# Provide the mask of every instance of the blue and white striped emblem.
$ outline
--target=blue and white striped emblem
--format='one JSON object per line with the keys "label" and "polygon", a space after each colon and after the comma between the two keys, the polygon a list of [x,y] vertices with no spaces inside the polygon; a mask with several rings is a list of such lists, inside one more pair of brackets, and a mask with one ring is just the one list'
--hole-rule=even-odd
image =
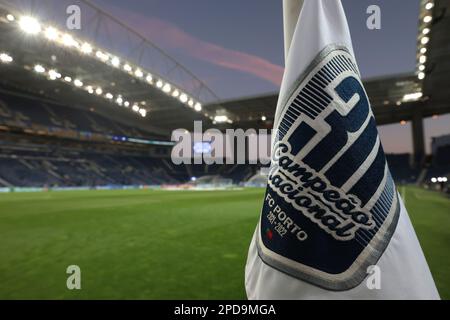
{"label": "blue and white striped emblem", "polygon": [[347,290],[358,285],[366,277],[367,267],[376,263],[388,244],[397,224],[399,213],[399,204],[395,188],[379,138],[374,117],[355,62],[351,54],[344,48],[332,46],[322,52],[298,82],[277,112],[275,127],[276,137],[273,147],[271,168],[259,227],[258,252],[264,262],[292,276],[331,290]]}

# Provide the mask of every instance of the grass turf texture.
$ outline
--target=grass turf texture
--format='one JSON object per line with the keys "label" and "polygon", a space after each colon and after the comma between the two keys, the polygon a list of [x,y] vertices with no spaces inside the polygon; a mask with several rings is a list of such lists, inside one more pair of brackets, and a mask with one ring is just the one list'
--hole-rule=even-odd
{"label": "grass turf texture", "polygon": [[[244,268],[248,246],[258,218],[264,192],[261,188],[236,191],[157,191],[145,190],[56,192],[0,195],[0,299],[61,299],[245,299]],[[436,193],[408,187],[399,189],[404,192],[408,209],[429,263],[442,298],[450,298],[450,231],[450,200]],[[69,291],[66,287],[66,267],[73,264],[80,265],[82,277],[82,290]]]}

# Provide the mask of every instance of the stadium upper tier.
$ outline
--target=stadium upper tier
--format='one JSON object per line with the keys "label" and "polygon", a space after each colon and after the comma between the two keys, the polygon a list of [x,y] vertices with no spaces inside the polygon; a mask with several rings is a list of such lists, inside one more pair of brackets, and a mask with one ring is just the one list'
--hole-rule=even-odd
{"label": "stadium upper tier", "polygon": [[36,129],[52,131],[60,130],[68,132],[73,131],[87,135],[92,134],[133,137],[138,138],[149,138],[151,134],[130,126],[113,121],[97,113],[92,109],[91,111],[75,108],[53,102],[47,102],[21,94],[10,94],[0,91],[0,124],[9,128]]}
{"label": "stadium upper tier", "polygon": [[[0,66],[3,77],[2,81],[40,94],[44,97],[51,97],[60,101],[75,101],[82,106],[95,104],[97,110],[117,115],[120,120],[128,121],[138,127],[143,126],[155,133],[169,136],[172,130],[179,128],[192,129],[194,120],[202,120],[204,129],[210,127],[271,128],[278,96],[274,95],[228,101],[222,101],[206,86],[185,68],[163,52],[156,46],[117,19],[86,1],[79,2],[87,23],[81,30],[70,31],[65,29],[65,19],[51,12],[64,12],[64,8],[71,4],[69,0],[26,0],[20,1],[0,0],[0,53],[4,53]],[[365,85],[379,125],[411,120],[418,122],[425,117],[449,112],[448,72],[450,68],[448,50],[444,50],[449,42],[449,2],[442,0],[437,0],[429,7],[427,1],[421,1],[420,6],[417,42],[417,69],[407,75],[391,76],[365,81]],[[417,139],[415,154],[423,153],[421,139]],[[146,119],[138,119],[141,114]],[[30,5],[21,7],[24,2]]]}

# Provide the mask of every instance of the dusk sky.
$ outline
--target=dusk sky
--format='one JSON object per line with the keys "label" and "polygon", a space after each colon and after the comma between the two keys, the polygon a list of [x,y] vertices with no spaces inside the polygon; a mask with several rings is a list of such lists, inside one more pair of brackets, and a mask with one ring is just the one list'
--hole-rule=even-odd
{"label": "dusk sky", "polygon": [[[225,99],[278,91],[284,67],[282,17],[281,0],[230,0],[226,1],[208,0],[144,0],[95,0],[95,3],[125,22],[171,55],[188,68],[209,85],[218,96]],[[380,1],[368,0],[343,0],[350,27],[356,55],[363,77],[367,78],[397,73],[414,72],[419,8],[419,0],[384,0]],[[378,31],[371,31],[366,28],[367,6],[377,3],[382,9],[382,29]]]}

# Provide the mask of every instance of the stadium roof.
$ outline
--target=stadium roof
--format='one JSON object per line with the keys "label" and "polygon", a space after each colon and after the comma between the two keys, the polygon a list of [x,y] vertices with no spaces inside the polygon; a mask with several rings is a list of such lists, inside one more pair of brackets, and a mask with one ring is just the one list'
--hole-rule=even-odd
{"label": "stadium roof", "polygon": [[[195,120],[202,120],[208,124],[213,116],[202,109],[203,103],[218,100],[214,93],[188,70],[149,41],[113,17],[86,1],[82,1],[83,6],[83,17],[90,15],[94,23],[83,29],[83,33],[67,31],[61,24],[66,22],[42,18],[28,13],[26,9],[16,7],[13,1],[1,0],[0,5],[0,47],[2,74],[1,83],[4,91],[17,89],[39,95],[43,98],[75,104],[82,108],[93,108],[97,111],[130,123],[148,131],[168,134],[173,129],[185,127]],[[39,4],[43,7],[61,6],[63,1],[48,1]],[[113,33],[115,37],[109,43],[104,35]]]}
{"label": "stadium roof", "polygon": [[[450,21],[448,13],[450,9],[450,2],[442,0],[421,0],[418,28],[417,45],[417,69],[409,74],[395,75],[365,80],[364,85],[370,99],[376,119],[378,124],[397,123],[410,120],[415,116],[428,117],[435,115],[450,113],[450,89],[450,79],[448,75],[450,71],[450,52],[448,48],[450,41]],[[239,126],[247,128],[271,128],[278,97],[277,93],[226,101],[221,101],[220,104],[205,106],[205,108],[222,109],[235,121],[239,122]]]}

